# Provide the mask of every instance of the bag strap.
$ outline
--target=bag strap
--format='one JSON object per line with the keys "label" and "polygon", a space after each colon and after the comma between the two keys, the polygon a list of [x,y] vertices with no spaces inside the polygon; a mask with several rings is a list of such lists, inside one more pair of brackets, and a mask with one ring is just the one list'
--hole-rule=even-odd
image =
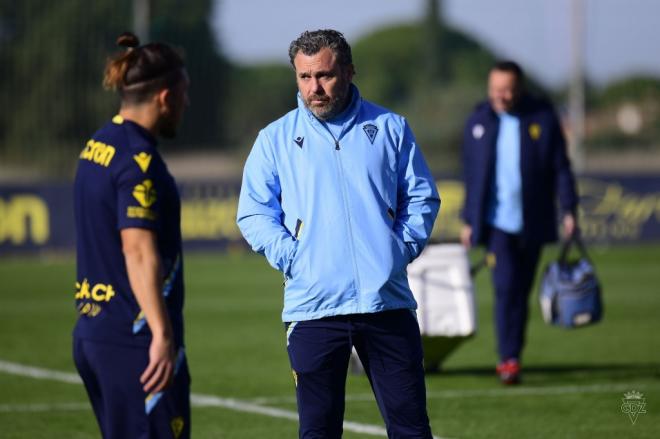
{"label": "bag strap", "polygon": [[566,264],[568,255],[570,251],[572,245],[576,245],[579,251],[581,256],[591,263],[591,260],[588,254],[585,246],[581,238],[576,231],[569,239],[563,240],[560,251],[559,262],[562,264]]}
{"label": "bag strap", "polygon": [[470,266],[470,267],[469,271],[470,277],[474,278],[478,273],[481,269],[487,265],[487,257],[484,255],[478,262]]}

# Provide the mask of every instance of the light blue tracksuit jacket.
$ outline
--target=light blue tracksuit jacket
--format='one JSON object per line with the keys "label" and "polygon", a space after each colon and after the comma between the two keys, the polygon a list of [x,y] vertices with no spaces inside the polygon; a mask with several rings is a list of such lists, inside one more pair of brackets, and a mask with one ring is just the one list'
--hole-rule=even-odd
{"label": "light blue tracksuit jacket", "polygon": [[243,235],[254,250],[264,255],[272,266],[285,274],[283,321],[302,321],[337,315],[377,312],[394,309],[416,309],[416,304],[407,281],[406,266],[421,252],[429,237],[440,203],[434,180],[410,129],[404,118],[362,99],[356,87],[351,85],[352,98],[341,134],[337,137],[305,107],[299,95],[297,108],[269,125],[260,132],[245,165],[237,215],[237,223]]}

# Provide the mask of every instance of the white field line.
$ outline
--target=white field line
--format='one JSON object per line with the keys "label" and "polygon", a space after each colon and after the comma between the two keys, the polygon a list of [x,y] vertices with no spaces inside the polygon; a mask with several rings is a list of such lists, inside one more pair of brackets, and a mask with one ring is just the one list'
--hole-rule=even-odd
{"label": "white field line", "polygon": [[40,404],[0,404],[0,413],[41,412],[66,411],[91,411],[91,405],[87,402],[62,402],[64,403]]}
{"label": "white field line", "polygon": [[[263,415],[283,419],[298,421],[298,413],[293,411],[263,406],[255,403],[229,398],[224,398],[211,395],[191,394],[191,405],[198,407],[220,407],[236,411]],[[37,379],[42,379],[74,384],[82,384],[81,380],[77,374],[38,368],[0,360],[0,372]],[[46,411],[50,409],[67,410],[81,410],[88,409],[88,404],[83,408],[81,403],[64,403],[60,404],[1,405],[0,412],[33,411]],[[348,421],[344,421],[344,430],[369,435],[387,437],[387,433],[385,429],[379,426]],[[436,437],[434,439],[444,439]]]}
{"label": "white field line", "polygon": [[[260,414],[277,418],[283,418],[298,421],[298,413],[293,411],[263,406],[255,403],[229,398],[225,398],[209,395],[191,394],[191,403],[198,407],[221,407],[243,412]],[[343,428],[348,431],[370,435],[387,437],[387,433],[385,429],[379,426],[348,421],[344,421]]]}
{"label": "white field line", "polygon": [[[599,384],[576,386],[509,387],[504,388],[451,390],[427,392],[427,399],[446,399],[484,397],[519,396],[541,396],[588,393],[606,393],[624,391],[634,388],[640,388],[657,387],[654,383],[631,383]],[[82,383],[77,374],[38,368],[0,360],[0,372],[38,379],[44,379],[77,384]],[[197,401],[198,406],[219,406],[223,404],[241,406],[234,404],[238,402],[254,405],[272,403],[296,403],[296,398],[291,396],[273,397],[259,397],[248,400],[239,400],[228,398],[220,398],[210,395],[197,395],[192,396],[192,402]],[[346,401],[372,401],[375,397],[370,393],[362,394],[346,394]],[[217,401],[225,401],[221,403]]]}
{"label": "white field line", "polygon": [[9,362],[0,359],[0,371],[3,372],[14,375],[23,376],[31,378],[50,380],[74,384],[82,384],[80,377],[76,374],[33,367],[21,364]]}
{"label": "white field line", "polygon": [[[625,384],[599,384],[579,386],[528,387],[513,387],[486,389],[476,389],[454,390],[439,391],[427,392],[427,399],[452,399],[486,397],[504,397],[537,396],[565,395],[576,394],[590,394],[624,392],[633,389],[639,390],[640,389],[660,387],[654,384],[648,383],[636,383],[633,382]],[[259,404],[296,403],[295,397],[285,396],[279,397],[261,397],[250,399],[251,403]],[[346,401],[360,402],[363,401],[374,401],[374,396],[370,393],[365,393],[361,394],[346,394]]]}
{"label": "white field line", "polygon": [[429,392],[428,398],[448,399],[455,398],[496,397],[509,396],[541,396],[585,394],[614,393],[628,391],[632,389],[642,389],[650,387],[658,387],[654,384],[648,383],[636,383],[632,382],[630,383],[579,385],[573,386],[531,387],[502,388],[488,389],[448,390],[447,391]]}

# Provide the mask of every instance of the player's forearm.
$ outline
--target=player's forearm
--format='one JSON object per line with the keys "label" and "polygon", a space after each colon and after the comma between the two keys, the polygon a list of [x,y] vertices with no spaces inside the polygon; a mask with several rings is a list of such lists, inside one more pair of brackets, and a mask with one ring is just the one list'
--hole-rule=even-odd
{"label": "player's forearm", "polygon": [[133,293],[140,307],[144,314],[148,325],[154,337],[171,338],[172,332],[164,301],[162,294],[162,283],[159,276],[160,270],[159,264],[148,259],[152,258],[138,255],[134,255],[126,258],[129,279]]}
{"label": "player's forearm", "polygon": [[122,233],[123,243],[123,249],[129,281],[134,295],[152,333],[155,338],[172,339],[172,331],[162,292],[162,271],[160,258],[157,252],[155,240],[147,230],[142,233],[129,233],[127,240]]}

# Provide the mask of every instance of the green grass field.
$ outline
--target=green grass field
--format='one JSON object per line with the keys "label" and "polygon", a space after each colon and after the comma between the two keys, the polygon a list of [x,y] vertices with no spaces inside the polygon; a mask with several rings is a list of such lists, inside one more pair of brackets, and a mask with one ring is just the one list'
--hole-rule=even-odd
{"label": "green grass field", "polygon": [[[444,372],[427,376],[429,414],[435,436],[445,438],[660,438],[660,246],[593,248],[592,253],[604,285],[605,317],[599,325],[571,331],[545,326],[541,319],[535,294],[531,302],[532,312],[524,361],[524,384],[514,388],[500,386],[492,373],[495,361],[491,314],[492,296],[487,272],[480,273],[476,280],[479,326],[477,335],[460,346],[444,365]],[[187,350],[193,378],[192,393],[208,397],[197,398],[193,410],[193,438],[297,438],[293,384],[286,354],[283,327],[279,319],[282,299],[281,278],[261,257],[249,254],[213,255],[189,254],[186,261],[187,300],[185,305]],[[69,257],[43,259],[0,259],[0,438],[91,438],[100,437],[82,385],[66,381],[75,373],[71,358],[71,330],[75,317],[73,302],[74,264]],[[382,422],[365,376],[348,375],[346,421],[352,422],[343,437],[351,439],[377,437]],[[623,394],[634,389],[644,394],[647,412],[640,414],[634,424],[621,410]],[[31,367],[49,371],[41,379]],[[546,260],[556,254],[554,247],[545,251]],[[373,433],[356,433],[362,426]]]}

